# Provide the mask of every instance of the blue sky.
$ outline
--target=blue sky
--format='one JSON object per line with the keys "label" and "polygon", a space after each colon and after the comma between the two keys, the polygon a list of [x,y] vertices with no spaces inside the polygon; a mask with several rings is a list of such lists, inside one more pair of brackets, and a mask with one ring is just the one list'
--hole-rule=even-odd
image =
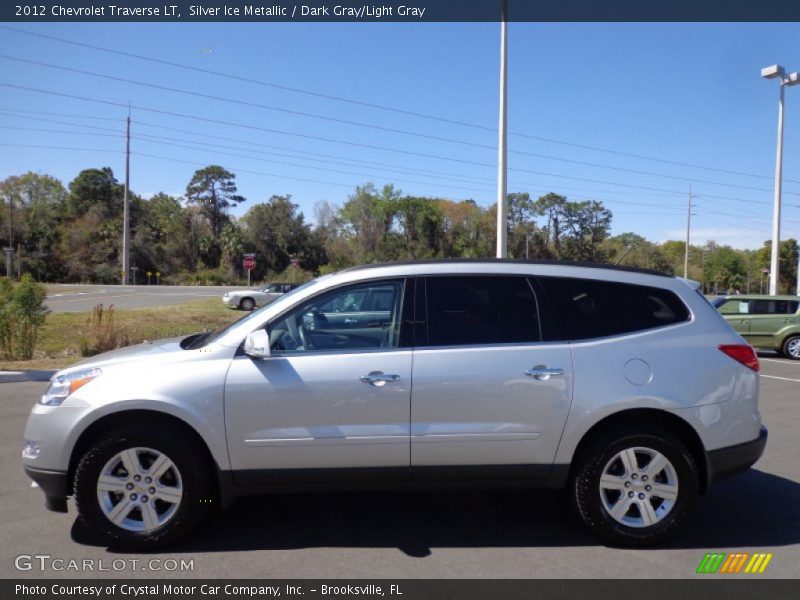
{"label": "blue sky", "polygon": [[[237,214],[275,194],[291,194],[310,220],[317,200],[342,204],[357,184],[394,182],[405,193],[494,203],[499,25],[495,23],[455,24],[27,24],[17,28],[243,77],[477,125],[470,127],[185,70],[0,29],[0,54],[372,126],[364,126],[199,97],[0,58],[0,82],[199,117],[194,119],[133,108],[132,190],[147,196],[159,191],[180,195],[197,167],[219,163],[237,174],[238,190],[249,200],[233,213]],[[770,235],[778,91],[776,82],[759,79],[759,68],[777,62],[800,70],[798,24],[555,24],[513,23],[509,25],[509,191],[560,192],[572,199],[601,199],[614,213],[613,234],[631,230],[656,241],[683,238],[689,184],[696,197],[693,243],[712,239],[738,247],[759,247]],[[52,174],[67,184],[82,168],[110,166],[121,181],[124,173],[123,107],[0,87],[0,143],[80,148],[65,150],[0,145],[0,179],[30,170]],[[783,237],[800,236],[800,182],[800,140],[800,88],[789,88],[786,95]],[[631,154],[756,175],[748,176],[622,155]]]}

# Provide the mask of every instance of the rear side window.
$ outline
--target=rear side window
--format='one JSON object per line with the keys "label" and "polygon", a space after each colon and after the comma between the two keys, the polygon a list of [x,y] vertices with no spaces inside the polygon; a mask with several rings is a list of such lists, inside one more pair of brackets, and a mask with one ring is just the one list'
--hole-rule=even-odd
{"label": "rear side window", "polygon": [[528,280],[520,277],[454,276],[427,277],[428,333],[430,346],[440,346],[538,342],[541,338],[536,300]]}
{"label": "rear side window", "polygon": [[573,340],[598,338],[640,331],[686,321],[690,318],[688,310],[680,299],[670,291],[653,287],[613,282],[572,278],[542,277],[540,281],[560,318],[567,337]]}
{"label": "rear side window", "polygon": [[798,301],[778,300],[757,299],[751,301],[750,314],[796,314],[798,307]]}

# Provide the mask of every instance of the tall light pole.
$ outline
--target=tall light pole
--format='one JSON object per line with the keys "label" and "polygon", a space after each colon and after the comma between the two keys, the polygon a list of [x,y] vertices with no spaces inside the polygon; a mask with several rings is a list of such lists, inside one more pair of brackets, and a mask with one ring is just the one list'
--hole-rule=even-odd
{"label": "tall light pole", "polygon": [[500,60],[500,87],[499,110],[498,145],[498,174],[497,197],[497,241],[496,258],[507,258],[507,134],[506,130],[507,122],[507,103],[507,0],[501,0],[501,37]]}
{"label": "tall light pole", "polygon": [[779,278],[779,256],[780,234],[781,200],[782,172],[783,144],[784,102],[784,87],[800,83],[800,78],[796,72],[787,75],[783,66],[774,65],[761,70],[761,77],[768,79],[779,79],[779,95],[778,128],[776,158],[772,236],[769,288],[769,295],[777,295]]}

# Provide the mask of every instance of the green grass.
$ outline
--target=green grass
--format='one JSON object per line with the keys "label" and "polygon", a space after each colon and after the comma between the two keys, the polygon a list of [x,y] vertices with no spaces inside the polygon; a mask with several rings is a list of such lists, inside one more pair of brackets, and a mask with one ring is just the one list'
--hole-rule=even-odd
{"label": "green grass", "polygon": [[[170,306],[122,310],[114,310],[114,322],[132,344],[147,340],[154,340],[221,328],[241,317],[243,313],[225,308],[218,298],[209,298]],[[48,315],[37,342],[33,360],[25,361],[0,360],[0,370],[23,370],[28,369],[45,370],[62,368],[81,360],[80,349],[81,339],[89,334],[88,313],[53,313]]]}

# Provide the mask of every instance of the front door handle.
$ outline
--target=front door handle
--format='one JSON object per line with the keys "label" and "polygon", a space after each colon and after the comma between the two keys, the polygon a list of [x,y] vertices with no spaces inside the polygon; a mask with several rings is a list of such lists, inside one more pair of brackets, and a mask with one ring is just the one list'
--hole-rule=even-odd
{"label": "front door handle", "polygon": [[379,371],[374,371],[360,377],[360,381],[377,387],[381,387],[388,383],[400,381],[400,376],[396,374],[385,374]]}
{"label": "front door handle", "polygon": [[525,375],[541,381],[547,380],[551,377],[559,377],[564,375],[564,370],[560,368],[550,368],[545,365],[538,365],[530,369],[525,371]]}

